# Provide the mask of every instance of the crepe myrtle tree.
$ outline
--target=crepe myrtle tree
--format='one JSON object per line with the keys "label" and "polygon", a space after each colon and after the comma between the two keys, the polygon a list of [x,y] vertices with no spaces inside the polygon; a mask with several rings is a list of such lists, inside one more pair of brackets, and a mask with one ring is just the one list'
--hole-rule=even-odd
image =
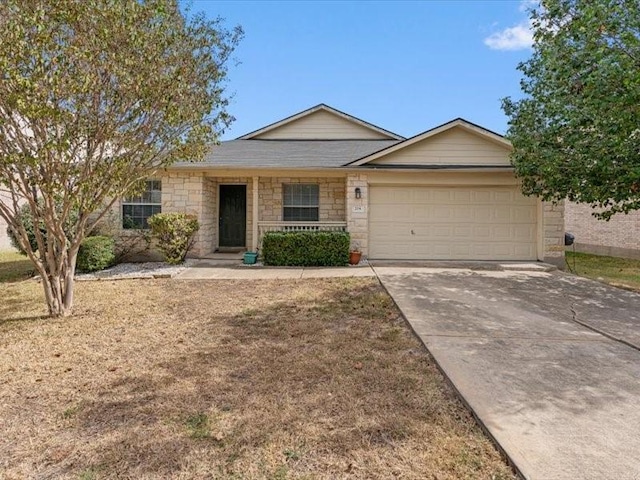
{"label": "crepe myrtle tree", "polygon": [[607,219],[617,213],[640,209],[640,11],[637,0],[543,0],[539,6],[530,12],[534,35],[533,52],[531,58],[517,67],[524,75],[520,85],[524,96],[521,100],[503,99],[503,108],[509,119],[508,138],[514,146],[512,158],[516,173],[522,179],[524,193],[538,195],[549,201],[568,200],[592,205],[596,217]]}
{"label": "crepe myrtle tree", "polygon": [[[0,185],[9,199],[0,204],[0,212],[41,277],[50,316],[66,316],[72,312],[76,258],[82,239],[122,196],[135,194],[146,177],[178,160],[201,160],[207,148],[233,119],[226,111],[228,104],[225,88],[230,56],[243,34],[240,27],[225,29],[222,19],[208,20],[201,14],[182,13],[176,0],[3,0],[0,4]],[[17,216],[22,203],[27,203],[35,224],[43,225],[35,230],[37,249],[30,245],[25,229]]]}

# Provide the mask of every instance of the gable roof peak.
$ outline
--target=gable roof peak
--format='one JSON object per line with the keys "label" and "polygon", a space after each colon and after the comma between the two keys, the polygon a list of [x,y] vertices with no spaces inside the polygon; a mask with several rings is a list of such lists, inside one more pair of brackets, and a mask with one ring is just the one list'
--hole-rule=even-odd
{"label": "gable roof peak", "polygon": [[440,134],[453,128],[460,127],[466,131],[479,136],[506,149],[512,149],[512,144],[504,136],[479,125],[460,117],[454,119],[404,140],[347,164],[344,166],[360,166],[417,143]]}
{"label": "gable roof peak", "polygon": [[406,138],[358,118],[339,110],[324,103],[321,103],[314,106],[254,131],[248,133],[237,138],[237,140],[245,140],[254,139],[259,136],[311,115],[319,111],[323,111],[327,112],[380,135],[387,140],[403,140]]}

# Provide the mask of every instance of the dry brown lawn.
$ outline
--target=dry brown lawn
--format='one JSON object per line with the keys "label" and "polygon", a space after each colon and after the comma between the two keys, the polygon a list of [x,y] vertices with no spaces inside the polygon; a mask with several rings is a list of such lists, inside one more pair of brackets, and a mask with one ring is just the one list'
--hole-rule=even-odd
{"label": "dry brown lawn", "polygon": [[376,282],[367,278],[293,281],[183,281],[169,280],[84,282],[77,285],[77,310],[73,319],[45,320],[40,287],[34,280],[0,286],[0,478],[151,479],[167,478],[256,479],[465,479],[513,479],[513,474],[444,380],[427,353],[406,326],[392,302]]}

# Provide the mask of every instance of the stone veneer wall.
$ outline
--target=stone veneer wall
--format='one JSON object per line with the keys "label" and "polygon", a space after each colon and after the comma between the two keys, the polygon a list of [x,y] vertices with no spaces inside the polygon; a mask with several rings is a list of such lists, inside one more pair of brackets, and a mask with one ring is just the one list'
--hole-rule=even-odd
{"label": "stone veneer wall", "polygon": [[565,251],[564,242],[564,234],[565,230],[564,221],[564,201],[555,205],[551,203],[543,202],[543,209],[544,261],[555,265],[563,269],[565,265],[564,253]]}
{"label": "stone veneer wall", "polygon": [[[357,245],[364,255],[368,255],[368,178],[366,174],[349,174],[347,178],[346,187],[346,203],[348,231],[350,231],[352,247]],[[361,194],[361,199],[356,199],[355,188],[360,188]]]}
{"label": "stone veneer wall", "polygon": [[253,208],[252,183],[252,177],[208,177],[202,173],[187,174],[183,173],[171,173],[162,177],[162,212],[183,211],[197,215],[200,223],[200,228],[189,256],[195,257],[207,255],[215,250],[218,246],[218,212],[219,184],[246,184],[247,194],[246,248],[250,248],[252,241],[252,212]]}
{"label": "stone veneer wall", "polygon": [[172,212],[184,212],[196,215],[200,224],[200,228],[195,237],[194,243],[188,256],[199,257],[212,252],[214,247],[212,242],[212,238],[216,229],[215,218],[215,206],[216,192],[215,183],[202,173],[183,173],[168,173],[161,176],[162,186],[162,211],[167,213]]}
{"label": "stone veneer wall", "polygon": [[596,254],[640,259],[640,210],[627,214],[616,214],[608,221],[596,219],[592,214],[594,210],[588,204],[578,204],[566,201],[565,210],[566,230],[576,236],[574,248],[578,251]]}
{"label": "stone veneer wall", "polygon": [[282,185],[294,183],[319,184],[320,203],[319,208],[319,221],[345,221],[345,178],[326,178],[306,177],[302,178],[280,177],[260,177],[259,182],[259,221],[282,221],[283,213],[283,200]]}

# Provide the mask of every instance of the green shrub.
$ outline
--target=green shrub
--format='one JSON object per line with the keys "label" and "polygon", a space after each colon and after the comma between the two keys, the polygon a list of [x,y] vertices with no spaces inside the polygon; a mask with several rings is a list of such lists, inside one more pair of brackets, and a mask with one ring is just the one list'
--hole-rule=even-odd
{"label": "green shrub", "polygon": [[78,252],[77,263],[77,270],[87,273],[102,270],[115,264],[115,242],[112,237],[102,236],[86,237],[82,242]]}
{"label": "green shrub", "polygon": [[148,220],[148,224],[152,232],[152,236],[158,240],[158,247],[165,257],[166,261],[171,264],[178,264],[183,262],[193,242],[194,237],[199,228],[199,224],[196,216],[183,213],[161,213],[151,216]]}
{"label": "green shrub", "polygon": [[[38,251],[38,246],[35,231],[36,227],[29,204],[25,203],[20,208],[17,213],[16,218],[18,222],[22,223],[27,233],[28,240],[33,252]],[[75,223],[77,222],[78,215],[77,211],[72,211],[64,228],[68,238],[72,236]],[[26,251],[21,247],[15,234],[11,228],[7,227],[6,232],[13,247],[17,249],[21,254],[26,255]],[[45,243],[47,238],[47,230],[43,221],[41,221],[38,226]]]}
{"label": "green shrub", "polygon": [[295,231],[291,232],[266,232],[262,241],[262,258],[265,265],[284,266],[342,266],[348,264],[349,257],[350,235],[346,232],[322,231]]}

